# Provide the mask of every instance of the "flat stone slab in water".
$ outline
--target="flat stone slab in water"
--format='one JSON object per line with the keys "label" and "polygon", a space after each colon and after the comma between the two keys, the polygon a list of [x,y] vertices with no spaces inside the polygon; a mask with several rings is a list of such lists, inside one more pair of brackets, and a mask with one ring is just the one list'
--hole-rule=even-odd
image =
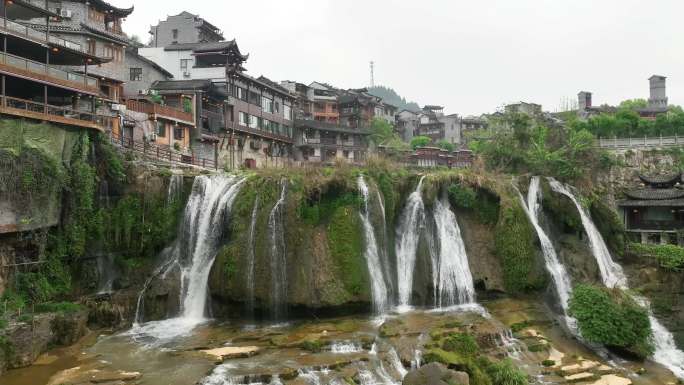
{"label": "flat stone slab in water", "polygon": [[567,376],[564,377],[565,380],[572,383],[587,380],[595,376],[591,373],[585,372],[581,372],[583,373],[579,373]]}
{"label": "flat stone slab in water", "polygon": [[224,347],[206,350],[201,350],[201,352],[213,358],[218,362],[222,362],[229,359],[246,358],[256,355],[260,349],[255,346],[239,347],[230,346],[232,347]]}
{"label": "flat stone slab in water", "polygon": [[583,361],[577,364],[574,364],[561,367],[561,371],[565,374],[573,374],[587,371],[596,368],[600,363],[593,361]]}
{"label": "flat stone slab in water", "polygon": [[592,384],[593,385],[631,385],[633,382],[629,379],[621,377],[614,375],[604,375],[597,381]]}

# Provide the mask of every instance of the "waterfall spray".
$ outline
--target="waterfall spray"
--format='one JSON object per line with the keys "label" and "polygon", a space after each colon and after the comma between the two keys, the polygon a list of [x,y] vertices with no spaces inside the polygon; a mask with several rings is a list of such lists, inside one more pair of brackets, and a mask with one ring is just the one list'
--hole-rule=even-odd
{"label": "waterfall spray", "polygon": [[416,258],[416,253],[420,236],[420,229],[424,223],[424,205],[421,192],[425,177],[423,176],[420,180],[416,189],[409,197],[405,208],[402,214],[397,231],[396,256],[397,256],[397,280],[398,300],[399,306],[405,308],[410,306],[414,270]]}

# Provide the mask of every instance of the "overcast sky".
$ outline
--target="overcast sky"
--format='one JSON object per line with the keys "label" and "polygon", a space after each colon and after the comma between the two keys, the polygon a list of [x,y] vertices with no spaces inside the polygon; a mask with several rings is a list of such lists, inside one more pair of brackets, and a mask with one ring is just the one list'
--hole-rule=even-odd
{"label": "overcast sky", "polygon": [[[236,38],[242,52],[250,54],[246,67],[252,76],[264,75],[274,80],[324,81],[343,88],[362,87],[370,83],[369,61],[376,62],[375,84],[390,86],[403,96],[418,103],[444,105],[448,113],[477,114],[492,111],[503,104],[520,100],[541,103],[546,111],[558,110],[563,98],[575,100],[578,90],[594,92],[594,104],[615,104],[626,98],[648,98],[648,77],[653,74],[668,76],[668,94],[671,104],[684,104],[684,0],[397,0],[250,0],[246,1],[196,0],[135,1],[136,9],[124,24],[127,33],[139,35],[146,43],[150,25],[184,10],[198,14],[223,30],[226,39]],[[129,7],[134,0],[110,0],[116,6]]]}

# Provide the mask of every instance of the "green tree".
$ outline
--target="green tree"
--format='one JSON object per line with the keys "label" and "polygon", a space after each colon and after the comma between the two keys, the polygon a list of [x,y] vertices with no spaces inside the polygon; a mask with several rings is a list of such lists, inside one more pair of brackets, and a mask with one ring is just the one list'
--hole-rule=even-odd
{"label": "green tree", "polygon": [[570,302],[570,313],[577,319],[579,328],[582,335],[588,342],[604,344],[609,347],[624,349],[645,358],[653,353],[652,332],[647,310],[642,307],[631,297],[620,289],[609,289],[583,284],[574,288]]}
{"label": "green tree", "polygon": [[455,150],[455,145],[444,139],[439,141],[436,144],[439,148],[452,152]]}
{"label": "green tree", "polygon": [[648,107],[648,102],[644,99],[628,99],[621,102],[618,107],[619,109],[628,110],[635,110],[644,108]]}
{"label": "green tree", "polygon": [[385,144],[390,141],[394,138],[396,134],[393,129],[392,125],[385,120],[380,118],[374,118],[371,123],[371,133],[370,138],[376,145],[380,145]]}
{"label": "green tree", "polygon": [[410,145],[413,150],[414,150],[420,147],[424,147],[431,143],[432,142],[431,138],[430,138],[426,136],[416,136],[411,139]]}

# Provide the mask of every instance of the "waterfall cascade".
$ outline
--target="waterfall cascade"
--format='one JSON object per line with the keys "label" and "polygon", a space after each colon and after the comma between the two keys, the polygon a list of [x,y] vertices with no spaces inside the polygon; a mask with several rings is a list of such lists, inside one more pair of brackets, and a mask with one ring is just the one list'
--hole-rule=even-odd
{"label": "waterfall cascade", "polygon": [[287,188],[287,181],[283,180],[279,199],[270,212],[268,225],[269,229],[269,239],[271,251],[270,267],[271,275],[271,315],[276,320],[280,320],[285,316],[286,310],[285,302],[287,293],[287,266],[285,244],[283,222],[284,207]]}
{"label": "waterfall cascade", "polygon": [[[582,223],[587,234],[593,254],[599,266],[603,283],[607,288],[619,288],[624,290],[628,289],[627,279],[621,266],[613,261],[605,241],[593,222],[589,213],[580,203],[568,187],[553,179],[548,179],[553,190],[568,197],[575,205],[581,217]],[[653,314],[650,308],[650,304],[646,298],[635,296],[635,300],[648,309],[653,335],[653,342],[656,349],[652,359],[670,370],[679,378],[684,378],[684,353],[676,347],[673,336],[660,322]]]}
{"label": "waterfall cascade", "polygon": [[169,185],[167,193],[167,203],[171,203],[177,200],[181,197],[183,189],[183,175],[179,174],[171,174],[169,181]]}
{"label": "waterfall cascade", "polygon": [[475,291],[465,247],[457,221],[456,217],[447,200],[443,198],[435,201],[434,216],[436,227],[436,233],[439,246],[438,262],[432,264],[437,266],[437,305],[447,307],[472,303],[475,299]]}
{"label": "waterfall cascade", "polygon": [[251,216],[251,220],[249,229],[247,251],[248,255],[246,284],[247,288],[247,310],[252,316],[254,311],[255,291],[254,275],[255,261],[255,245],[256,227],[258,215],[259,199],[258,194],[255,199]]}
{"label": "waterfall cascade", "polygon": [[546,268],[552,278],[555,288],[564,316],[565,323],[572,333],[576,335],[576,320],[568,315],[568,305],[572,290],[572,283],[565,267],[560,261],[553,244],[539,222],[539,218],[541,213],[541,187],[540,178],[535,176],[531,179],[526,202],[521,193],[518,191],[523,206],[538,236],[541,246],[545,262]]}
{"label": "waterfall cascade", "polygon": [[[207,299],[207,287],[209,274],[219,247],[225,225],[229,217],[232,205],[245,179],[237,176],[212,175],[195,177],[192,192],[185,208],[183,220],[180,226],[178,237],[163,265],[158,272],[166,271],[173,262],[177,262],[181,268],[181,282],[180,317],[157,322],[151,322],[133,329],[130,333],[148,335],[161,339],[170,338],[187,333],[199,324],[205,321],[205,310]],[[137,313],[136,318],[141,316]]]}
{"label": "waterfall cascade", "polygon": [[409,197],[406,205],[401,216],[396,236],[397,236],[396,252],[397,262],[397,280],[398,300],[399,306],[405,308],[410,306],[410,302],[413,283],[413,277],[417,250],[422,226],[424,225],[424,205],[421,192],[425,177],[423,175],[420,180],[416,189]]}
{"label": "waterfall cascade", "polygon": [[359,176],[357,182],[359,190],[363,196],[364,204],[362,212],[359,214],[363,225],[366,246],[364,253],[370,277],[373,307],[376,314],[381,314],[387,310],[388,300],[388,291],[383,272],[378,245],[375,234],[375,231],[371,219],[369,201],[369,189],[363,177]]}
{"label": "waterfall cascade", "polygon": [[389,246],[387,227],[386,210],[383,197],[379,189],[376,190],[376,194],[381,216],[381,222],[382,226],[381,233],[380,252],[381,264],[383,267],[383,273],[385,276],[385,280],[388,290],[388,295],[391,298],[395,298],[391,295],[394,293],[393,277],[388,251],[388,244]]}

